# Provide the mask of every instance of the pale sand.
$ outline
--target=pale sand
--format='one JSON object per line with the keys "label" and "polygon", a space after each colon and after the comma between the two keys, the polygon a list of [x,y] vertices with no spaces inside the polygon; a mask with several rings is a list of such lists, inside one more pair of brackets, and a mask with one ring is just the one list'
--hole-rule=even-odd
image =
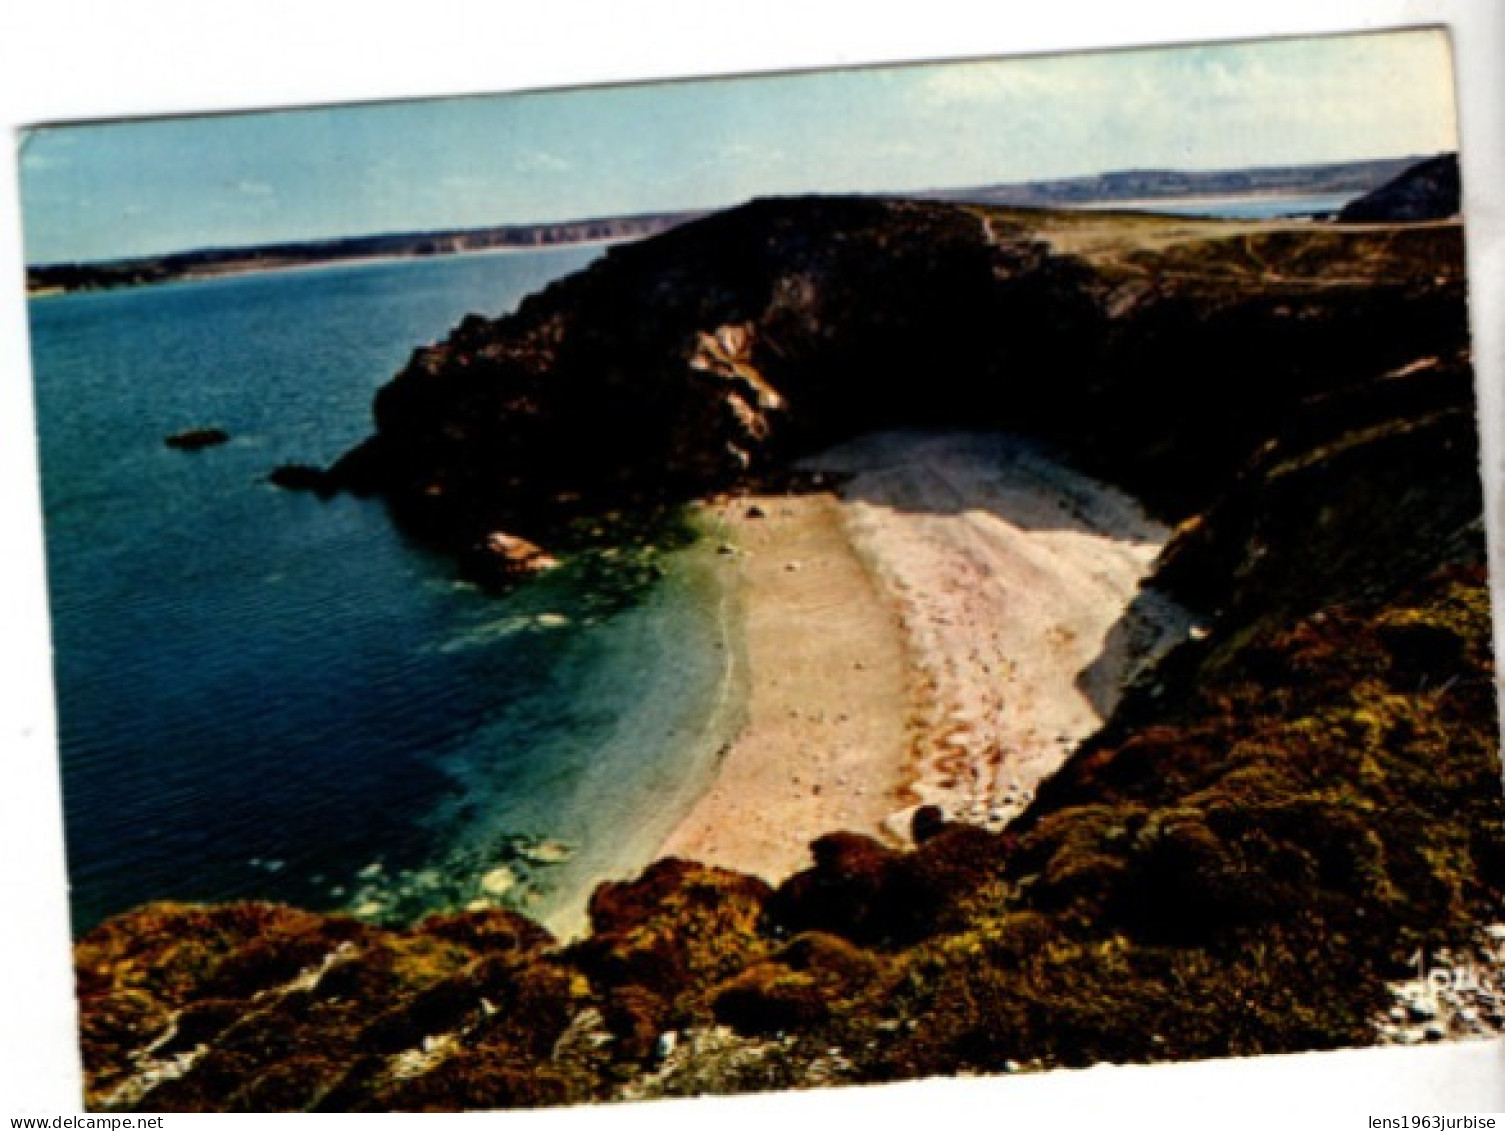
{"label": "pale sand", "polygon": [[[898,610],[911,662],[908,785],[917,803],[938,805],[952,818],[999,829],[1028,804],[1038,784],[1110,715],[1128,681],[1193,629],[1189,616],[1162,595],[1139,588],[1169,534],[1126,495],[1050,460],[1017,439],[979,434],[889,434],[865,438],[822,456],[815,466],[851,474],[844,492],[849,534]],[[889,829],[907,832],[910,810],[895,814]]]}
{"label": "pale sand", "polygon": [[716,506],[743,580],[744,636],[750,683],[747,726],[725,756],[713,785],[662,846],[660,855],[685,857],[778,880],[808,865],[808,843],[820,834],[838,829],[877,830],[900,803],[897,792],[905,767],[905,666],[899,622],[844,533],[842,506],[832,494],[792,497],[749,497]]}
{"label": "pale sand", "polygon": [[726,755],[717,780],[660,850],[779,880],[808,864],[808,842],[821,833],[847,828],[903,844],[916,805],[938,804],[949,817],[998,829],[1025,806],[1037,785],[1110,713],[1132,673],[1186,635],[1191,621],[1166,599],[1138,591],[1168,533],[1116,490],[1063,468],[1015,439],[975,434],[886,434],[855,441],[810,462],[813,468],[847,476],[841,494],[735,500],[720,505],[743,572],[750,696],[748,725]]}

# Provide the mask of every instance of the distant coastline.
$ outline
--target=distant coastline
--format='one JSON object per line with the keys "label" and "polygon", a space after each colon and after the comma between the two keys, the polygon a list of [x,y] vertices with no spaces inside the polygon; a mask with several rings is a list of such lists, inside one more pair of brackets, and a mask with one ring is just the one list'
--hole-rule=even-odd
{"label": "distant coastline", "polygon": [[1068,178],[949,189],[913,194],[919,198],[961,203],[1047,207],[1093,207],[1194,201],[1203,199],[1236,200],[1371,192],[1422,160],[1418,156],[1319,164],[1218,170],[1130,170]]}
{"label": "distant coastline", "polygon": [[231,248],[208,248],[163,255],[84,263],[54,263],[27,268],[27,291],[30,297],[226,277],[256,272],[310,268],[351,263],[370,263],[461,254],[538,251],[559,248],[609,244],[652,236],[703,215],[696,210],[557,222],[376,235]]}
{"label": "distant coastline", "polygon": [[[255,272],[481,252],[530,251],[569,246],[604,245],[646,238],[707,215],[709,210],[696,209],[549,222],[383,234],[227,248],[211,248],[103,261],[52,263],[27,267],[27,293],[31,297],[224,277]],[[914,199],[1041,208],[1131,208],[1206,201],[1230,201],[1367,192],[1387,182],[1418,158],[1396,158],[1299,166],[1211,171],[1137,170],[1061,179],[924,191],[902,194]]]}

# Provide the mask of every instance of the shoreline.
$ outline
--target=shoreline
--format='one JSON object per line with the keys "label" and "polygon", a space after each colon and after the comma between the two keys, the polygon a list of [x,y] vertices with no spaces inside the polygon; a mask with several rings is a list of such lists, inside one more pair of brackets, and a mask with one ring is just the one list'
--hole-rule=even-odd
{"label": "shoreline", "polygon": [[838,828],[878,833],[897,804],[905,763],[905,656],[896,618],[846,538],[841,503],[831,494],[741,496],[713,505],[716,519],[728,538],[723,548],[737,571],[747,680],[746,725],[726,750],[705,793],[688,810],[659,848],[656,857],[676,856],[759,876],[774,883],[808,865],[808,842]]}
{"label": "shoreline", "polygon": [[837,829],[865,833],[895,846],[908,844],[913,813],[922,804],[938,805],[948,818],[999,830],[1028,804],[1036,787],[1110,714],[1126,682],[1190,631],[1191,619],[1166,599],[1139,588],[1169,533],[1120,492],[1055,463],[1020,441],[994,435],[913,433],[872,435],[824,453],[808,465],[844,478],[840,493],[738,497],[715,505],[740,571],[749,686],[747,724],[727,750],[711,784],[660,847],[656,856],[681,856],[778,882],[809,865],[808,842]]}
{"label": "shoreline", "polygon": [[298,262],[235,265],[219,270],[212,269],[188,271],[173,277],[95,287],[70,287],[56,286],[25,290],[26,300],[109,293],[166,286],[210,282],[261,275],[276,275],[411,262],[572,251],[579,249],[608,248],[643,237],[628,237],[618,239],[605,238],[535,245],[504,246],[425,254],[386,253],[382,254],[342,256]]}

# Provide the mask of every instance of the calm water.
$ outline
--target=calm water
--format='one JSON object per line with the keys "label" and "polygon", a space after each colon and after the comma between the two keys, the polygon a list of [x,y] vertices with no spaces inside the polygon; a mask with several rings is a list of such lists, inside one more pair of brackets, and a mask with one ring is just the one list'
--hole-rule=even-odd
{"label": "calm water", "polygon": [[[405,541],[378,502],[280,492],[263,481],[281,461],[329,462],[368,432],[370,398],[418,345],[441,337],[465,312],[499,313],[550,279],[585,264],[595,251],[405,261],[36,299],[32,319],[74,928],[150,899],[268,898],[388,920],[481,899],[523,906],[561,925],[572,922],[587,886],[601,875],[636,871],[707,777],[736,714],[725,591],[714,554],[699,546],[657,552],[665,576],[625,608],[599,609],[581,566],[569,566],[505,599],[456,585],[450,564]],[[224,427],[232,442],[193,454],[165,448],[164,436],[191,426]]]}
{"label": "calm water", "polygon": [[[1204,216],[1231,219],[1259,220],[1290,216],[1306,216],[1335,213],[1360,194],[1352,192],[1300,196],[1284,195],[1261,197],[1195,200],[1171,200],[1143,202],[1133,205],[1136,210],[1169,215]],[[1113,208],[1123,206],[1110,204],[1092,207]]]}

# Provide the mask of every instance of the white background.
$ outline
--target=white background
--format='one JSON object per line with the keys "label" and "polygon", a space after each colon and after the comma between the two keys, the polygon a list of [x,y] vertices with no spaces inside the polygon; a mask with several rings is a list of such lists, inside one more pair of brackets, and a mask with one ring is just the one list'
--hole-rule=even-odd
{"label": "white background", "polygon": [[[1499,516],[1501,376],[1505,369],[1505,211],[1499,186],[1505,183],[1505,7],[1500,0],[1269,0],[1248,4],[1053,0],[1045,5],[958,0],[837,4],[834,0],[743,0],[739,3],[447,0],[413,2],[273,0],[235,4],[202,0],[9,0],[0,17],[0,99],[13,150],[15,127],[38,122],[507,90],[861,63],[1008,55],[1081,47],[1166,43],[1442,24],[1453,29],[1462,93],[1461,117],[1475,331],[1490,517]],[[0,1117],[80,1111],[71,982],[20,249],[13,151],[0,175],[0,859]],[[1421,1050],[1383,1050],[1159,1069],[1103,1069],[1043,1076],[507,1117],[526,1126],[700,1126],[709,1118],[741,1126],[781,1119],[917,1124],[969,1117],[995,1125],[1368,1127],[1366,1115],[1505,1110],[1505,1045],[1490,1042]],[[1493,560],[1500,565],[1500,526],[1492,521]]]}

